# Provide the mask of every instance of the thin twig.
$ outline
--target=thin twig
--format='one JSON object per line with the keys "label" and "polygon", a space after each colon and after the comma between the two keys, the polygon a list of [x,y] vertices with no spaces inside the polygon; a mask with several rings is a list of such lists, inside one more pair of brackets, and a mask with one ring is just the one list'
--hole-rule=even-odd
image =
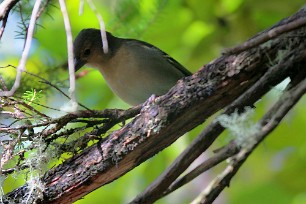
{"label": "thin twig", "polygon": [[104,53],[108,53],[108,42],[107,40],[105,26],[104,21],[101,14],[98,12],[94,4],[91,0],[87,0],[88,3],[91,9],[95,14],[99,22],[100,26],[101,37],[102,41],[103,49]]}
{"label": "thin twig", "polygon": [[19,64],[17,68],[17,73],[14,84],[10,91],[2,91],[0,92],[0,96],[12,96],[19,87],[20,85],[21,78],[22,72],[26,70],[26,66],[25,68],[26,63],[29,53],[33,36],[35,25],[37,13],[38,13],[42,0],[36,0],[36,1],[33,8],[31,17],[27,34],[27,36],[24,50],[23,51]]}
{"label": "thin twig", "polygon": [[38,19],[42,14],[46,8],[49,4],[51,0],[46,0],[44,3],[44,4],[40,9],[37,14],[36,18]]}
{"label": "thin twig", "polygon": [[306,17],[302,17],[304,18],[301,18],[292,22],[282,25],[278,26],[259,36],[249,40],[242,44],[238,46],[232,48],[224,49],[223,53],[226,54],[237,54],[243,51],[250,49],[268,41],[282,34],[298,28],[306,25]]}
{"label": "thin twig", "polygon": [[[21,22],[20,24],[23,26],[18,26],[21,30],[19,34],[17,35],[22,36],[19,38],[24,38],[22,37],[23,35],[23,31],[25,36],[24,37],[25,40],[27,38],[27,34],[28,26],[26,22],[26,20],[23,16],[23,9],[22,4],[18,4],[18,10]],[[26,41],[24,41],[23,48],[24,49]]]}
{"label": "thin twig", "polygon": [[238,152],[238,148],[236,144],[232,142],[227,145],[227,146],[223,148],[210,158],[206,160],[191,171],[189,173],[173,182],[169,187],[163,194],[164,194],[164,196],[169,194],[174,191],[193,180],[195,178],[200,175],[204,172],[208,170],[217,165],[228,158],[234,155]]}
{"label": "thin twig", "polygon": [[[42,81],[38,81],[40,82],[48,85],[52,87],[58,91],[64,96],[69,99],[71,99],[68,95],[57,86],[44,78],[39,76],[39,75],[26,71],[23,72],[25,73],[32,76],[37,78],[41,80]],[[7,68],[9,67],[17,69],[16,68],[14,65],[9,64],[5,66],[0,66],[0,68]],[[90,109],[81,103],[78,102],[78,105],[82,107],[87,110],[91,110]],[[47,108],[54,110],[60,111],[62,111],[54,108],[48,107],[40,104],[34,103],[41,106]]]}
{"label": "thin twig", "polygon": [[[63,127],[69,123],[74,121],[75,119],[82,118],[108,118],[112,119],[112,120],[106,123],[107,130],[108,130],[116,124],[123,121],[133,117],[140,112],[141,106],[139,105],[126,110],[112,109],[107,109],[100,111],[96,111],[80,110],[73,113],[70,113],[59,118],[54,119],[35,124],[31,125],[24,125],[16,127],[2,127],[0,128],[0,132],[5,132],[19,130],[41,127],[47,127],[51,125],[51,124],[55,124],[55,126],[50,128],[51,129],[45,129],[45,131],[41,131],[41,136],[44,137],[55,133]],[[103,132],[105,127],[103,125]]]}
{"label": "thin twig", "polygon": [[29,110],[44,118],[49,119],[50,119],[50,117],[44,114],[37,110],[33,107],[30,105],[29,105],[23,101],[16,101],[15,99],[11,99],[11,100],[17,102],[15,103],[23,106]]}
{"label": "thin twig", "polygon": [[[105,24],[102,16],[97,10],[94,4],[91,0],[87,0],[87,2],[91,9],[94,13],[99,21],[100,29],[102,44],[103,51],[104,53],[108,53],[108,43],[106,33]],[[79,15],[82,15],[83,13],[84,4],[84,0],[81,0],[80,2],[79,11]]]}
{"label": "thin twig", "polygon": [[8,17],[9,14],[11,10],[19,1],[20,0],[4,0],[0,5],[0,21],[2,21],[2,24],[0,30],[0,39],[1,39],[5,29]]}
{"label": "thin twig", "polygon": [[8,89],[6,84],[2,76],[0,74],[0,84],[2,88],[1,90],[0,88],[0,92],[2,90],[7,91]]}
{"label": "thin twig", "polygon": [[289,91],[285,92],[281,97],[274,105],[257,124],[259,128],[259,132],[253,135],[249,136],[254,139],[254,143],[251,144],[240,150],[240,151],[237,155],[233,157],[231,162],[220,175],[215,178],[209,185],[192,203],[195,204],[201,203],[202,204],[208,204],[212,203],[215,199],[222,191],[225,187],[229,185],[230,181],[237,172],[242,165],[257,146],[265,139],[268,134],[274,130],[286,115],[292,108],[300,99],[306,92],[306,78],[302,81]]}
{"label": "thin twig", "polygon": [[2,170],[1,171],[0,173],[4,175],[6,175],[11,174],[17,171],[23,170],[29,167],[28,165],[24,164],[23,165],[17,166],[16,167]]}
{"label": "thin twig", "polygon": [[68,58],[69,77],[70,81],[70,86],[69,91],[71,99],[70,103],[71,103],[70,113],[76,110],[77,110],[78,103],[77,102],[75,92],[75,72],[74,61],[73,44],[73,40],[72,35],[70,22],[66,6],[65,0],[59,0],[61,11],[63,16],[66,33],[67,42]]}

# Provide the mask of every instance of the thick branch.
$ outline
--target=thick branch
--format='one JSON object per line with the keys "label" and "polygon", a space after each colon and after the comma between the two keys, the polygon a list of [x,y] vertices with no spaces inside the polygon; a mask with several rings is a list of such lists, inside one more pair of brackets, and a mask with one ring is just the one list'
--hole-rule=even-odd
{"label": "thick branch", "polygon": [[224,188],[229,185],[230,181],[237,172],[248,157],[262,140],[265,139],[268,134],[273,131],[285,116],[290,110],[299,100],[306,92],[306,79],[305,79],[289,91],[284,93],[279,101],[267,112],[263,118],[258,124],[260,131],[252,136],[255,142],[251,145],[245,148],[241,149],[239,153],[232,158],[232,161],[222,173],[222,174],[215,179],[199,196],[194,203],[208,204],[212,203]]}
{"label": "thick branch", "polygon": [[[211,122],[205,129],[184,151],[150,186],[142,193],[137,196],[132,202],[137,203],[146,202],[150,202],[152,203],[166,194],[165,191],[169,191],[170,185],[179,175],[183,173],[196,158],[205,151],[222,132],[225,129],[216,121]],[[280,63],[271,68],[250,88],[246,91],[226,108],[223,114],[228,114],[232,113],[236,109],[241,109],[246,106],[252,106],[258,99],[260,97],[270,90],[272,86],[276,85],[286,78],[286,74],[290,68],[291,60],[290,62],[285,56],[282,61],[285,63]],[[296,60],[300,60],[306,56],[302,53]]]}

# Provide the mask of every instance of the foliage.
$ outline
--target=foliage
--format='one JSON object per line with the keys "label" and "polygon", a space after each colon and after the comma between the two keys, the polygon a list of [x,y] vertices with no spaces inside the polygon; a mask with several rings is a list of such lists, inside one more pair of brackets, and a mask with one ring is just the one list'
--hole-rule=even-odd
{"label": "foliage", "polygon": [[[148,1],[122,0],[120,1],[96,1],[96,6],[103,16],[108,30],[118,36],[145,40],[161,48],[194,72],[204,64],[219,56],[223,48],[235,45],[290,14],[302,6],[304,2],[300,0],[292,0],[288,6],[289,1],[237,0],[206,1],[196,0],[160,0]],[[258,148],[244,166],[232,183],[230,188],[216,201],[220,203],[287,203],[297,203],[301,200],[305,200],[305,185],[306,181],[303,177],[297,178],[297,172],[301,172],[305,169],[306,153],[305,127],[306,117],[304,106],[306,102],[304,98],[296,108],[266,141],[264,146]],[[43,15],[36,30],[35,39],[27,67],[28,71],[49,80],[63,89],[67,88],[68,75],[65,69],[58,68],[66,59],[66,37],[61,14],[58,6],[54,1],[54,6],[48,8],[48,15]],[[169,148],[138,167],[118,180],[93,192],[76,203],[101,203],[101,199],[106,203],[125,203],[129,201],[158,176],[191,141],[199,132],[205,124],[178,140]],[[77,80],[77,93],[79,101],[91,109],[118,108],[124,108],[129,107],[113,95],[100,75],[96,70],[88,69],[88,73]],[[12,64],[17,65],[18,56],[11,54],[9,46],[15,45],[13,53],[18,53],[22,50],[23,40],[13,38],[20,38],[22,32],[17,28],[21,22],[17,12],[9,18],[9,26],[0,45],[0,68]],[[51,91],[52,87],[36,78],[26,76],[22,79],[26,82],[18,94],[28,102],[45,102],[41,100],[41,95],[46,93],[37,90],[51,90],[47,96],[46,105],[59,109],[65,99]],[[210,172],[177,192],[163,199],[157,203],[186,203],[204,188],[204,184],[218,172],[217,167],[215,172]],[[79,5],[71,0],[67,1],[74,37],[84,27],[98,27],[98,21],[88,5],[84,5],[84,15],[78,16]],[[277,87],[266,97],[256,105],[255,117],[261,116],[267,108],[277,97],[282,89]],[[4,181],[4,189],[5,193],[10,191],[23,182],[24,177],[16,174],[16,178],[11,177]],[[14,79],[14,71],[7,68],[1,68],[0,74],[6,78]],[[229,140],[228,134],[224,134],[217,142],[216,148]],[[62,113],[41,108],[54,118]],[[14,34],[12,30],[19,32]]]}

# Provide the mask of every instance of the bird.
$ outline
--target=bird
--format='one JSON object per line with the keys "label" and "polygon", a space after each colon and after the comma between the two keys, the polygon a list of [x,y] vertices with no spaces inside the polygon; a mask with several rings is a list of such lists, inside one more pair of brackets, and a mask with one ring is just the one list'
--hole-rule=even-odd
{"label": "bird", "polygon": [[98,69],[104,78],[111,90],[125,102],[131,105],[137,105],[142,103],[152,96],[159,96],[168,92],[171,87],[175,85],[178,80],[184,77],[192,75],[193,74],[182,65],[160,49],[146,42],[134,39],[130,39],[117,37],[106,31],[106,37],[108,44],[108,52],[103,52],[103,46],[100,29],[88,28],[80,31],[74,41],[74,60],[75,72],[85,65],[94,68]]}

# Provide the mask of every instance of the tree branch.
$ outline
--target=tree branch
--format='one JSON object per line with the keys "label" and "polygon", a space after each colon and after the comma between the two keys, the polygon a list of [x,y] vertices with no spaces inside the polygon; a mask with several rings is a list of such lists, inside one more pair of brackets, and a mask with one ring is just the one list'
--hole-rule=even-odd
{"label": "tree branch", "polygon": [[263,139],[265,139],[267,135],[275,129],[284,117],[299,100],[306,92],[306,79],[305,79],[289,91],[285,92],[282,96],[272,108],[267,112],[263,118],[258,124],[259,132],[251,136],[250,137],[256,141],[251,145],[241,149],[237,155],[231,158],[231,162],[219,176],[208,185],[208,186],[193,203],[209,204],[213,202],[216,198],[226,186],[229,186],[230,181],[237,172],[248,157]]}
{"label": "tree branch", "polygon": [[238,152],[239,148],[233,141],[216,153],[215,155],[208,159],[203,162],[194,169],[184,176],[178,179],[172,183],[167,190],[163,192],[163,196],[167,195],[181,187],[191,181],[195,178],[200,175],[204,172],[212,168],[218,164],[222,162],[228,158],[234,155]]}
{"label": "tree branch", "polygon": [[[213,121],[190,145],[172,164],[166,171],[162,174],[142,193],[137,196],[131,203],[153,202],[162,197],[163,197],[167,188],[180,174],[184,172],[193,161],[208,148],[217,137],[221,134],[224,129],[218,121]],[[292,57],[292,53],[288,53],[288,55],[283,57],[282,62],[272,67],[253,85],[238,98],[227,107],[223,114],[230,114],[236,109],[242,109],[246,106],[251,106],[262,96],[269,91],[272,87],[276,85],[286,78],[289,70],[294,63],[306,57],[303,51],[294,59],[288,60]]]}

